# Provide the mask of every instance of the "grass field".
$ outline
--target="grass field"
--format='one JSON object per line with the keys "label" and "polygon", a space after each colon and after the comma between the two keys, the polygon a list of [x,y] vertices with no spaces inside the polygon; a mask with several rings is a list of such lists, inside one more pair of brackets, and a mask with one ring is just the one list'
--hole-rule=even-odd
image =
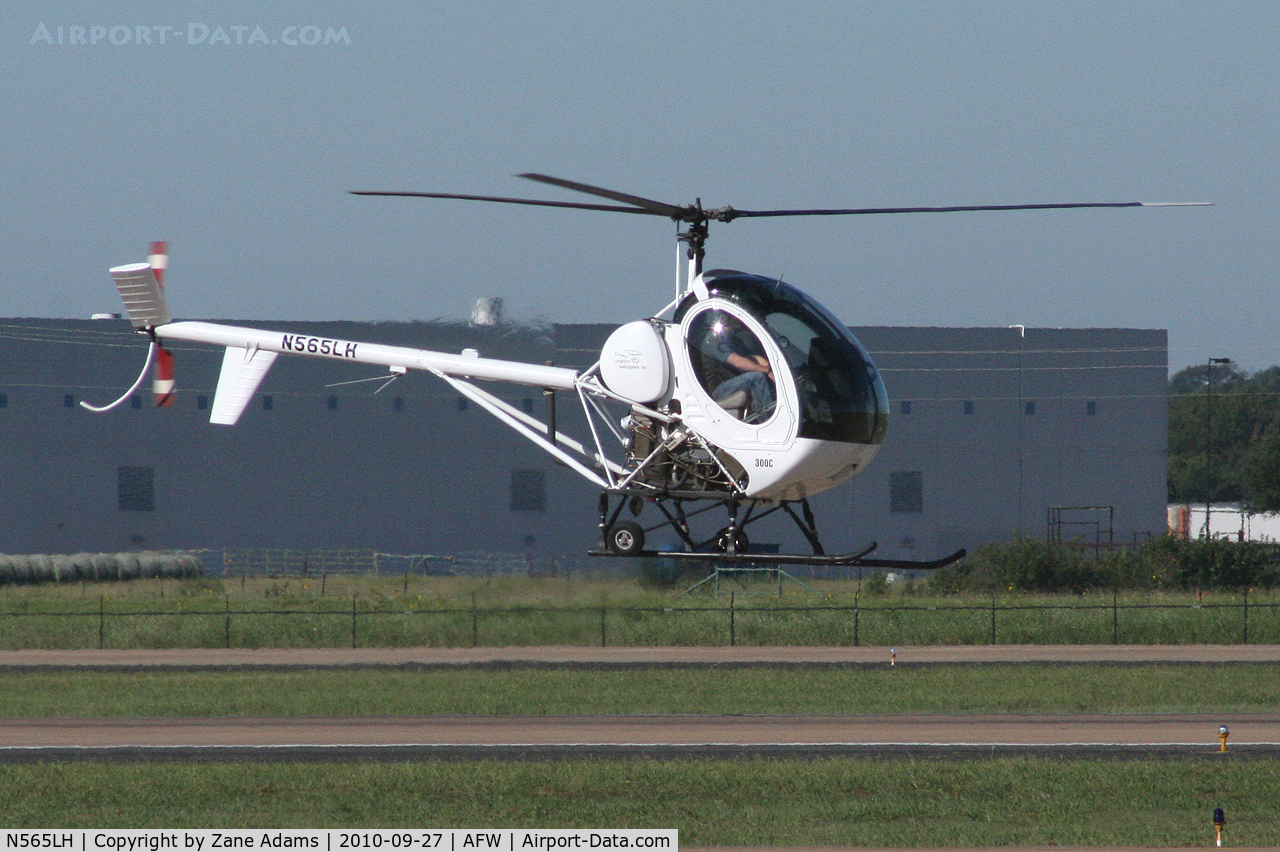
{"label": "grass field", "polygon": [[[1280,763],[1226,759],[1088,760],[1041,758],[951,760],[612,760],[263,764],[55,764],[7,766],[0,786],[0,823],[7,827],[677,827],[685,845],[857,845],[904,846],[1041,844],[1197,845],[1211,836],[1208,818],[1215,806],[1229,810],[1233,843],[1280,844]],[[1219,667],[1184,665],[1138,666],[957,665],[878,668],[571,670],[558,669],[368,670],[261,672],[11,672],[0,675],[0,713],[6,716],[345,715],[370,714],[1068,712],[1243,712],[1275,709],[1280,688],[1276,666],[1243,664]]]}
{"label": "grass field", "polygon": [[334,670],[230,672],[0,672],[0,715],[11,717],[183,716],[532,715],[622,714],[785,714],[1000,713],[1151,713],[1274,712],[1280,705],[1280,665],[1238,664],[1219,666],[1187,665],[1131,666],[952,665],[867,668],[715,668],[588,671],[563,669],[431,670]]}
{"label": "grass field", "polygon": [[907,583],[863,595],[859,582],[815,581],[816,595],[791,585],[781,597],[770,583],[751,583],[719,596],[644,589],[633,581],[518,578],[497,579],[345,575],[322,578],[143,580],[115,584],[0,586],[0,649],[58,648],[506,646],[556,644],[610,646],[679,645],[1104,644],[1223,644],[1280,642],[1280,594],[1262,591],[1205,594],[1128,592],[1124,594],[1038,595],[1014,593],[930,595]]}
{"label": "grass field", "polygon": [[678,828],[683,845],[1013,846],[1017,845],[1208,846],[1213,842],[1212,809],[1221,806],[1228,812],[1228,845],[1280,845],[1280,765],[1269,761],[1154,760],[1095,761],[1015,758],[965,761],[831,759],[813,760],[536,761],[515,763],[289,764],[136,765],[74,764],[7,767],[0,785],[0,812],[7,827],[236,828],[269,827],[633,827]]}

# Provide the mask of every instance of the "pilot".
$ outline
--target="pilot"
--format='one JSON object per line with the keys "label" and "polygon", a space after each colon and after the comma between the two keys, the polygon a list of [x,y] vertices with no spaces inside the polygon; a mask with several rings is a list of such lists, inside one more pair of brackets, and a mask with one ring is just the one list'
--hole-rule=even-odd
{"label": "pilot", "polygon": [[723,312],[718,312],[709,329],[703,350],[728,367],[735,375],[719,383],[712,392],[712,398],[722,407],[744,420],[760,420],[760,415],[772,410],[776,397],[772,367],[758,340],[740,321]]}

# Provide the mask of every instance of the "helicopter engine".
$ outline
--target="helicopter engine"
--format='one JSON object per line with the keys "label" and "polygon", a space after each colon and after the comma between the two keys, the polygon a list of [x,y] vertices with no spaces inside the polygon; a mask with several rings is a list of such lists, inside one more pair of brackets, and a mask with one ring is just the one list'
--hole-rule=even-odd
{"label": "helicopter engine", "polygon": [[640,472],[639,481],[663,491],[732,493],[735,484],[730,469],[740,466],[732,458],[694,439],[688,427],[680,422],[681,403],[672,394],[676,383],[666,333],[671,324],[657,319],[631,322],[615,330],[603,346],[600,363],[601,379],[610,390],[623,400],[632,404],[632,409],[623,426],[628,430],[627,465]]}

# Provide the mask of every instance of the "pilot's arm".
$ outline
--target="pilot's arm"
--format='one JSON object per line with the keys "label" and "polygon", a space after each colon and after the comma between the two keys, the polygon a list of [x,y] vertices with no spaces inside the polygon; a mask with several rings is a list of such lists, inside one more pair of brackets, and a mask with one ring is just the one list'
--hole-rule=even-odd
{"label": "pilot's arm", "polygon": [[726,361],[730,366],[743,372],[760,372],[772,379],[772,371],[770,363],[764,355],[745,356],[736,352],[731,352]]}

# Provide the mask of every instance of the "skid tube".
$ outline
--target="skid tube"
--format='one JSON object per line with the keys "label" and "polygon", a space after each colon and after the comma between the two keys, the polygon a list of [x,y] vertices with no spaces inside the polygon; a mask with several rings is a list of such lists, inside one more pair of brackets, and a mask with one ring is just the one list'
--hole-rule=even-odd
{"label": "skid tube", "polygon": [[739,553],[642,550],[629,555],[617,554],[601,549],[589,551],[587,555],[631,558],[638,557],[653,557],[710,562],[721,564],[751,564],[778,565],[791,564],[842,567],[858,567],[896,569],[935,570],[953,564],[968,554],[964,548],[939,559],[921,561],[862,558],[876,549],[877,545],[872,543],[861,550],[852,553],[835,555],[760,553]]}

